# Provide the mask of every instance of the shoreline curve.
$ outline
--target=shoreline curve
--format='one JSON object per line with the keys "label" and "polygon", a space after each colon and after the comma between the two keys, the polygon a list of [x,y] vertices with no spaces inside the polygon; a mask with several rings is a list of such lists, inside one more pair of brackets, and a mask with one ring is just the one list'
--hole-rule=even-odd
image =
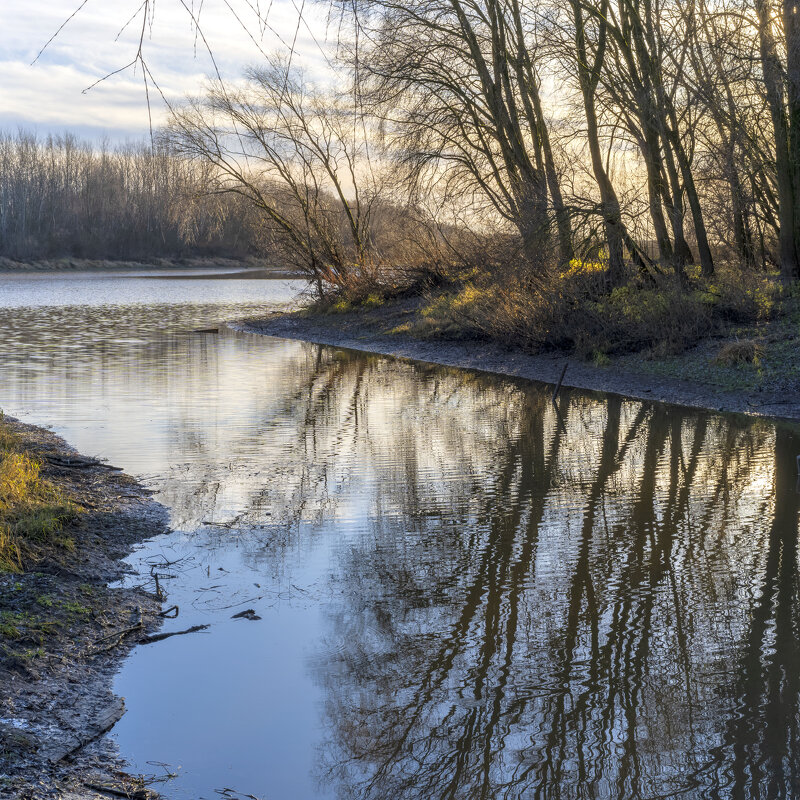
{"label": "shoreline curve", "polygon": [[358,314],[314,315],[292,312],[259,319],[248,319],[226,323],[225,327],[235,331],[301,341],[397,358],[477,371],[555,386],[566,363],[567,367],[562,387],[584,391],[614,394],[631,399],[662,403],[715,412],[734,413],[780,421],[800,422],[800,398],[781,398],[757,392],[730,392],[692,382],[605,367],[598,367],[564,353],[531,354],[503,347],[495,343],[478,341],[423,340],[404,334],[381,332],[375,325],[360,319]]}

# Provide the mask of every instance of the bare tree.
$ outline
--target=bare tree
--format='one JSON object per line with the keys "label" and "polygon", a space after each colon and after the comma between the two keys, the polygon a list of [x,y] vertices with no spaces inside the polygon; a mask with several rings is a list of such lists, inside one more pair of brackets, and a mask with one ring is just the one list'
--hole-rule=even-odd
{"label": "bare tree", "polygon": [[355,6],[354,24],[370,44],[349,52],[350,64],[356,64],[370,107],[392,131],[400,159],[418,180],[446,184],[450,196],[461,195],[516,227],[534,275],[541,275],[551,257],[551,217],[555,217],[558,234],[558,260],[568,261],[572,254],[569,216],[563,198],[540,93],[536,33],[518,1],[420,0],[410,3],[391,0],[364,0]]}
{"label": "bare tree", "polygon": [[173,108],[166,136],[174,150],[190,159],[211,164],[206,191],[215,194],[235,194],[244,197],[261,212],[270,235],[296,265],[306,271],[321,293],[326,285],[340,285],[352,279],[374,276],[376,253],[370,230],[372,210],[382,191],[381,176],[369,154],[371,145],[360,122],[342,99],[314,87],[284,60],[276,59],[267,65],[247,70],[245,84],[238,89],[218,82],[210,83],[204,96]]}
{"label": "bare tree", "polygon": [[257,240],[246,208],[235,202],[218,203],[199,195],[207,167],[201,164],[191,164],[166,147],[145,142],[113,147],[106,142],[90,143],[69,135],[40,138],[22,131],[14,135],[0,133],[0,256],[16,259],[72,257],[95,258],[141,258],[207,254],[237,256],[256,254]]}
{"label": "bare tree", "polygon": [[[514,264],[518,277],[538,281],[553,267],[590,253],[604,265],[607,289],[621,284],[631,275],[626,260],[636,263],[640,277],[672,269],[683,286],[690,285],[688,265],[696,261],[706,281],[714,275],[715,259],[728,258],[749,269],[779,263],[785,279],[800,274],[800,29],[794,4],[767,0],[414,0],[326,0],[339,19],[338,38],[337,90],[312,86],[295,67],[297,35],[287,44],[284,59],[268,59],[249,70],[244,85],[226,86],[217,73],[205,96],[173,111],[168,139],[197,166],[202,162],[205,187],[212,196],[238,195],[261,215],[265,236],[311,275],[319,289],[365,277],[373,280],[385,262],[371,229],[373,209],[388,196],[386,166],[394,167],[392,204],[412,210],[403,220],[419,219],[418,208],[439,204],[441,218],[454,215],[475,234],[515,232],[523,257]],[[132,64],[154,85],[143,54],[144,32],[154,6],[147,0],[134,20],[143,22]],[[186,9],[202,43],[208,45],[192,7]],[[251,10],[262,29],[268,24],[257,5]],[[248,35],[253,35],[233,7],[229,7]],[[402,176],[405,195],[396,193]]]}

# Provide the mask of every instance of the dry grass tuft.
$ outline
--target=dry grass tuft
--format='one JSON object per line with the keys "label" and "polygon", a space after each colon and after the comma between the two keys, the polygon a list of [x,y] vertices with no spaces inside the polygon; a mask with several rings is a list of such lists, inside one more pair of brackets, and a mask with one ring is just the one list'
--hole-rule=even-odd
{"label": "dry grass tuft", "polygon": [[41,477],[41,463],[23,450],[20,440],[0,415],[0,571],[20,573],[26,560],[35,558],[43,546],[54,545],[67,548],[71,548],[71,540],[60,535],[65,522],[75,517],[77,509],[65,499],[55,487]]}
{"label": "dry grass tuft", "polygon": [[715,358],[715,363],[724,366],[733,366],[745,364],[757,364],[763,355],[764,347],[758,340],[752,339],[745,339],[743,340],[737,340],[725,343],[720,350]]}

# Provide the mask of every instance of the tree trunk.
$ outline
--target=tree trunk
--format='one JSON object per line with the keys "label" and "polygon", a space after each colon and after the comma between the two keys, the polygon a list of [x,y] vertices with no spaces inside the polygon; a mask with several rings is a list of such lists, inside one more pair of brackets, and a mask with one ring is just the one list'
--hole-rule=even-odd
{"label": "tree trunk", "polygon": [[541,275],[547,266],[550,240],[550,230],[547,209],[547,188],[542,175],[538,172],[518,188],[518,215],[517,226],[521,236],[526,257],[533,268],[534,274]]}
{"label": "tree trunk", "polygon": [[800,278],[800,23],[797,0],[783,0],[783,18],[786,43],[787,109],[789,134],[788,139],[793,195],[793,212],[792,235],[795,257],[793,268],[784,270],[784,278]]}
{"label": "tree trunk", "polygon": [[675,164],[673,155],[669,146],[665,146],[664,160],[667,174],[669,178],[670,192],[664,199],[668,209],[673,232],[676,265],[680,265],[681,272],[686,264],[693,262],[693,254],[685,238],[684,225],[684,206],[682,196],[683,190]]}
{"label": "tree trunk", "polygon": [[562,264],[567,265],[574,255],[572,240],[572,233],[569,215],[564,203],[552,152],[552,148],[541,104],[538,88],[534,85],[530,91],[542,149],[544,155],[545,171],[555,214],[559,240],[560,258]]}
{"label": "tree trunk", "polygon": [[579,0],[572,0],[579,79],[587,125],[587,137],[594,175],[599,189],[601,201],[601,211],[603,218],[608,249],[608,273],[610,286],[619,286],[624,280],[624,252],[623,245],[625,233],[621,218],[620,204],[612,183],[606,171],[601,151],[594,95],[599,76],[599,70],[604,53],[601,49],[596,55],[594,65],[591,69],[588,62],[583,15]]}
{"label": "tree trunk", "polygon": [[784,103],[784,91],[781,66],[772,29],[772,22],[768,0],[756,0],[756,9],[759,21],[759,41],[764,83],[774,131],[778,194],[779,256],[782,275],[786,278],[794,278],[800,274],[800,266],[795,233],[797,212],[795,208],[795,197],[793,175],[795,171],[790,158],[788,125]]}
{"label": "tree trunk", "polygon": [[[671,268],[674,264],[674,252],[667,228],[661,200],[662,194],[666,192],[666,187],[662,186],[663,180],[663,173],[659,148],[658,131],[653,129],[653,121],[642,118],[641,123],[643,127],[643,138],[640,143],[646,166],[648,195],[651,219],[659,251],[659,259],[665,268]],[[650,104],[645,102],[645,107]]]}

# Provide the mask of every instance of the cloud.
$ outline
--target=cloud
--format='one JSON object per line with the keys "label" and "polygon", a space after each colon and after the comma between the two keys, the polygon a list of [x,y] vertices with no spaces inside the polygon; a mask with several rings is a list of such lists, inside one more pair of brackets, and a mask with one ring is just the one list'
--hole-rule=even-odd
{"label": "cloud", "polygon": [[[42,132],[71,130],[94,137],[104,135],[116,139],[143,136],[149,129],[148,110],[141,68],[110,75],[136,57],[143,17],[134,15],[142,0],[89,0],[33,64],[41,47],[78,6],[81,0],[3,0],[0,16],[0,128],[33,128]],[[325,68],[319,45],[327,48],[325,22],[319,10],[304,13],[304,20],[298,24],[298,7],[293,0],[272,0],[267,28],[260,26],[254,10],[259,0],[231,0],[232,12],[223,0],[204,0],[199,22],[205,41],[198,33],[186,8],[200,9],[198,0],[158,0],[151,23],[145,30],[143,53],[160,89],[171,102],[200,90],[204,77],[218,71],[227,81],[240,77],[243,67],[263,59],[263,53],[286,47],[296,41],[297,58],[320,74]],[[165,107],[151,86],[151,108],[154,126],[165,120]],[[87,87],[111,75],[86,93]],[[133,21],[119,33],[131,17]]]}

